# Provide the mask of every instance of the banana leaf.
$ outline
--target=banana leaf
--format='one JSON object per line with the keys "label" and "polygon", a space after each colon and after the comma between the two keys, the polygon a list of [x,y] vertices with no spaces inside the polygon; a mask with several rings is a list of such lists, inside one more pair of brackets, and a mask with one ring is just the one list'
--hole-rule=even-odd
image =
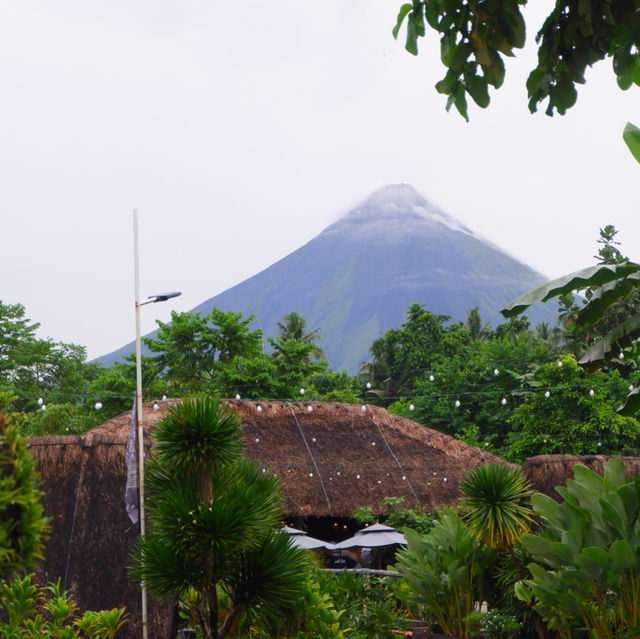
{"label": "banana leaf", "polygon": [[523,294],[511,302],[500,311],[505,318],[515,317],[520,314],[533,304],[539,302],[545,302],[554,297],[586,288],[597,288],[614,281],[623,279],[634,273],[640,272],[640,265],[629,261],[614,265],[602,264],[590,267],[577,271],[541,285]]}

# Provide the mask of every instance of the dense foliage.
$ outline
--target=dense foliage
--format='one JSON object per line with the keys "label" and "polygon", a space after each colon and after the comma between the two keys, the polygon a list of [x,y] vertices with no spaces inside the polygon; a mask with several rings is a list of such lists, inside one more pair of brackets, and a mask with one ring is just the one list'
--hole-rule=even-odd
{"label": "dense foliage", "polygon": [[288,535],[279,525],[282,515],[278,478],[260,472],[256,466],[241,455],[240,418],[225,404],[212,397],[186,400],[171,408],[154,433],[156,445],[148,464],[146,485],[148,498],[149,529],[145,537],[138,540],[132,572],[136,580],[144,581],[150,594],[161,597],[182,597],[195,594],[198,621],[204,639],[223,639],[240,617],[246,614],[277,636],[283,621],[295,614],[301,604],[308,567],[306,551],[290,546]]}

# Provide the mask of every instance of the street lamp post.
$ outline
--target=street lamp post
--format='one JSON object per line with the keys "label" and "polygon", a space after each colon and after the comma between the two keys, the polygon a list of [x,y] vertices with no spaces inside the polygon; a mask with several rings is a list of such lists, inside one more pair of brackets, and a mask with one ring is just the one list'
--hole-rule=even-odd
{"label": "street lamp post", "polygon": [[[144,475],[144,447],[142,385],[141,348],[140,307],[152,303],[163,302],[180,295],[180,291],[151,296],[140,302],[139,283],[138,220],[137,210],[133,210],[134,230],[134,260],[135,282],[135,313],[136,335],[136,402],[138,449],[138,469],[139,503],[140,534],[143,539],[146,533],[145,518]],[[141,586],[142,625],[142,639],[148,639],[147,593],[144,582]]]}

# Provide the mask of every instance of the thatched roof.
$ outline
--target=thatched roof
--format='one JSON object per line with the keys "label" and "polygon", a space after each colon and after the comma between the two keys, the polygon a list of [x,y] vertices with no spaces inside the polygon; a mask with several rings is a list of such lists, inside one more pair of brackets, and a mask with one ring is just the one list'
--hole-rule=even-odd
{"label": "thatched roof", "polygon": [[588,455],[584,456],[568,455],[540,455],[525,460],[521,466],[522,471],[531,481],[535,490],[558,500],[561,499],[555,488],[560,485],[564,485],[568,479],[573,478],[573,468],[577,463],[586,466],[598,474],[603,475],[607,461],[614,457],[619,457],[624,461],[627,477],[633,476],[640,473],[640,457],[631,457],[608,455]]}
{"label": "thatched roof", "polygon": [[[360,406],[311,402],[273,402],[229,401],[244,419],[245,452],[266,470],[281,476],[287,515],[349,516],[357,505],[377,506],[384,496],[405,496],[408,505],[420,504],[429,507],[456,500],[458,479],[471,467],[498,459],[493,455],[371,405],[363,413]],[[125,452],[131,413],[125,413],[81,435],[34,437],[29,442],[41,476],[46,514],[52,518],[52,531],[38,575],[40,581],[62,578],[63,586],[74,590],[80,609],[126,607],[130,618],[122,637],[140,637],[140,589],[129,581],[126,570],[138,530],[127,517],[124,506]],[[150,600],[150,636],[159,639],[170,636],[172,605]],[[145,404],[142,418],[147,434],[174,401],[159,402],[157,412],[151,403]]]}
{"label": "thatched roof", "polygon": [[[349,517],[357,505],[381,506],[380,499],[389,496],[403,496],[409,506],[421,505],[428,508],[445,503],[453,503],[458,496],[457,485],[460,478],[472,467],[500,459],[488,452],[468,445],[456,439],[374,406],[366,406],[364,413],[359,405],[316,402],[267,402],[227,400],[243,419],[245,452],[267,472],[278,474],[283,487],[286,514],[296,516],[332,516]],[[88,432],[86,437],[110,436],[124,438],[129,428],[129,416],[125,413]],[[149,430],[173,402],[159,402],[157,411],[146,409],[144,418]]]}

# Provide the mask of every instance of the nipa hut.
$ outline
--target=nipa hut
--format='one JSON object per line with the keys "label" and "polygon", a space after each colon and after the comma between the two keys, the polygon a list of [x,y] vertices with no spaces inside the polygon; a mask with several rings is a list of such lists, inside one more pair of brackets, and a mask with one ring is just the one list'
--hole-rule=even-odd
{"label": "nipa hut", "polygon": [[[472,467],[499,459],[493,455],[377,407],[314,402],[261,402],[228,400],[243,419],[245,452],[267,472],[277,474],[281,479],[287,517],[348,518],[356,506],[380,507],[385,496],[403,496],[408,506],[432,507],[456,501],[458,480]],[[121,637],[140,637],[140,589],[126,576],[131,553],[139,528],[131,524],[123,505],[126,478],[125,451],[130,425],[130,412],[114,418],[80,436],[31,437],[30,448],[37,462],[44,492],[43,504],[52,529],[38,573],[40,582],[61,578],[63,587],[73,589],[81,610],[125,606],[130,619]],[[149,600],[149,636],[159,639],[172,636],[174,607],[168,602]],[[174,400],[144,405],[145,445],[150,448],[148,434]]]}

